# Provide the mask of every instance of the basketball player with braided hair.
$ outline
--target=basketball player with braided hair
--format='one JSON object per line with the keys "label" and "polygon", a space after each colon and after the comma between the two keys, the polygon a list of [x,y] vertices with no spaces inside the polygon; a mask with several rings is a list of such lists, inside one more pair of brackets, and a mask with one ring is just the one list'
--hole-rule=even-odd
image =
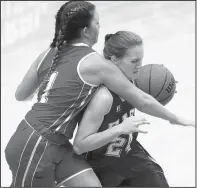
{"label": "basketball player with braided hair", "polygon": [[[135,108],[112,91],[103,86],[98,91],[88,105],[81,120],[73,145],[74,150],[78,155],[85,154],[86,158],[93,168],[100,180],[102,185],[105,187],[123,186],[132,187],[168,187],[168,184],[162,169],[149,154],[137,140],[138,134],[134,131],[136,130],[141,133],[145,133],[145,131],[139,129],[140,124],[139,117],[135,117]],[[105,38],[104,57],[109,60],[110,60],[119,67],[131,82],[137,77],[140,68],[142,64],[143,54],[143,39],[138,35],[128,31],[119,31],[114,34],[108,34]],[[136,121],[136,127],[131,125],[131,119],[134,125]],[[148,123],[144,118],[144,124]]]}
{"label": "basketball player with braided hair", "polygon": [[[61,139],[63,143],[55,143],[58,139],[48,141],[46,137],[51,135],[44,130],[42,132],[48,136],[41,136],[41,131],[26,127],[24,119],[20,124],[16,132],[12,137],[5,151],[7,160],[13,175],[12,187],[17,187],[15,186],[22,187],[27,186],[31,187],[44,186],[54,186],[58,184],[69,186],[81,186],[88,187],[86,186],[101,187],[100,182],[91,168],[84,159],[77,158],[73,153],[71,144],[68,142],[66,137]],[[17,100],[19,101],[28,100],[38,89],[38,100],[41,101],[40,92],[43,92],[42,88],[45,82],[50,82],[47,77],[53,69],[51,69],[52,61],[56,52],[57,39],[59,35],[61,18],[61,14],[65,7],[74,2],[75,1],[69,1],[62,5],[58,11],[56,16],[55,35],[49,49],[40,54],[36,61],[31,66],[17,90],[15,94]],[[32,120],[36,125],[39,130],[43,128],[36,121]],[[81,56],[90,50],[82,50]],[[33,107],[29,113],[34,113]]]}
{"label": "basketball player with braided hair", "polygon": [[[9,142],[5,152],[8,163],[13,173],[14,186],[48,186],[53,185],[56,180],[59,186],[73,181],[72,187],[82,183],[76,179],[80,175],[91,173],[92,169],[86,166],[85,161],[81,161],[80,166],[78,157],[71,155],[72,148],[68,140],[72,138],[73,132],[81,116],[80,112],[84,109],[91,100],[101,84],[104,84],[108,88],[126,100],[140,111],[161,118],[168,120],[174,124],[180,124],[186,126],[193,125],[193,122],[185,120],[174,115],[157,102],[155,99],[136,88],[125,76],[118,67],[108,60],[106,60],[91,48],[97,41],[99,30],[99,17],[94,5],[91,3],[82,1],[71,2],[65,6],[60,16],[61,24],[57,44],[58,49],[50,68],[40,87],[38,95],[38,102],[34,104],[31,110],[27,113]],[[87,186],[94,186],[92,182]],[[70,171],[65,175],[67,169]],[[78,170],[73,176],[72,174]]]}

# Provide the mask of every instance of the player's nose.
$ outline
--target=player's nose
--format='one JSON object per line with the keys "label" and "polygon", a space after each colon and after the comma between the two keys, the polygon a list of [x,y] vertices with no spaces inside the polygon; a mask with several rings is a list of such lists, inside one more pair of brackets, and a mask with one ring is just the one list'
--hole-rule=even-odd
{"label": "player's nose", "polygon": [[136,68],[136,70],[140,71],[138,70],[140,70],[142,66],[141,65],[137,65]]}

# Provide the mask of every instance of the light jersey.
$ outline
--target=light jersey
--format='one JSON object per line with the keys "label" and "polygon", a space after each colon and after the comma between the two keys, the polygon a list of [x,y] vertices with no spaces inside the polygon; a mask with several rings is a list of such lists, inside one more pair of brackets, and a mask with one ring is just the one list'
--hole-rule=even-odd
{"label": "light jersey", "polygon": [[[135,115],[135,108],[130,104],[123,99],[122,99],[117,95],[111,91],[109,89],[109,91],[113,98],[113,103],[109,112],[105,116],[101,126],[100,127],[98,131],[99,132],[101,132],[111,128],[123,122],[124,119]],[[121,135],[115,139],[111,142],[93,151],[87,153],[89,157],[90,155],[93,160],[95,160],[100,159],[108,156],[113,157],[119,158],[123,155],[125,156],[131,149],[131,145],[132,139],[136,139],[137,137],[137,133],[132,133],[134,134]]]}
{"label": "light jersey", "polygon": [[[40,133],[44,135],[50,135],[54,133],[57,135],[63,135],[65,140],[72,138],[74,130],[77,124],[78,120],[79,113],[87,104],[91,99],[94,94],[97,90],[98,86],[89,84],[84,81],[83,80],[79,72],[79,68],[80,64],[83,60],[96,53],[93,49],[89,47],[84,44],[77,44],[75,45],[66,45],[63,50],[63,52],[59,54],[58,64],[46,83],[38,92],[38,102],[34,104],[32,108],[25,117],[26,122]],[[55,51],[54,49],[49,49],[44,56],[43,61],[39,67],[38,73],[38,77],[41,81],[45,77],[50,68]]]}

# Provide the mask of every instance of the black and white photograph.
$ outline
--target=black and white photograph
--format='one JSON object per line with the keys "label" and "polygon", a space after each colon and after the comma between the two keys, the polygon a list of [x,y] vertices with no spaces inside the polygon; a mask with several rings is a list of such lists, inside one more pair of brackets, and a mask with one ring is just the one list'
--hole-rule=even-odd
{"label": "black and white photograph", "polygon": [[195,134],[196,130],[195,119],[195,1],[1,1],[1,187],[196,187],[195,174]]}

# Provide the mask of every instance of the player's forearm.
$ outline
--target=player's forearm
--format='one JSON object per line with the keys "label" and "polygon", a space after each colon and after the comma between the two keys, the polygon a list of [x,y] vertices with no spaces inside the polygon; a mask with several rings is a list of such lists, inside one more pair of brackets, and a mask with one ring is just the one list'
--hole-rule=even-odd
{"label": "player's forearm", "polygon": [[[134,107],[140,111],[153,116],[167,120],[171,122],[176,122],[177,116],[169,111],[155,99],[150,95],[147,94],[141,90],[137,88],[133,88],[127,87],[128,88],[124,90],[125,92],[125,97],[127,97],[126,100],[131,103]],[[130,96],[129,98],[129,94],[130,92]],[[132,91],[136,90],[135,91],[135,92]]]}
{"label": "player's forearm", "polygon": [[74,142],[73,147],[76,154],[81,155],[83,153],[97,149],[107,144],[122,134],[123,134],[123,131],[121,130],[121,126],[120,124],[116,126],[106,130],[105,131],[93,134],[87,137],[82,140],[78,140],[77,142]]}
{"label": "player's forearm", "polygon": [[177,117],[176,115],[172,113],[168,110],[155,99],[151,96],[147,94],[146,94],[144,98],[145,102],[143,107],[139,109],[138,110],[147,114],[160,118],[167,120],[171,122],[176,122]]}

